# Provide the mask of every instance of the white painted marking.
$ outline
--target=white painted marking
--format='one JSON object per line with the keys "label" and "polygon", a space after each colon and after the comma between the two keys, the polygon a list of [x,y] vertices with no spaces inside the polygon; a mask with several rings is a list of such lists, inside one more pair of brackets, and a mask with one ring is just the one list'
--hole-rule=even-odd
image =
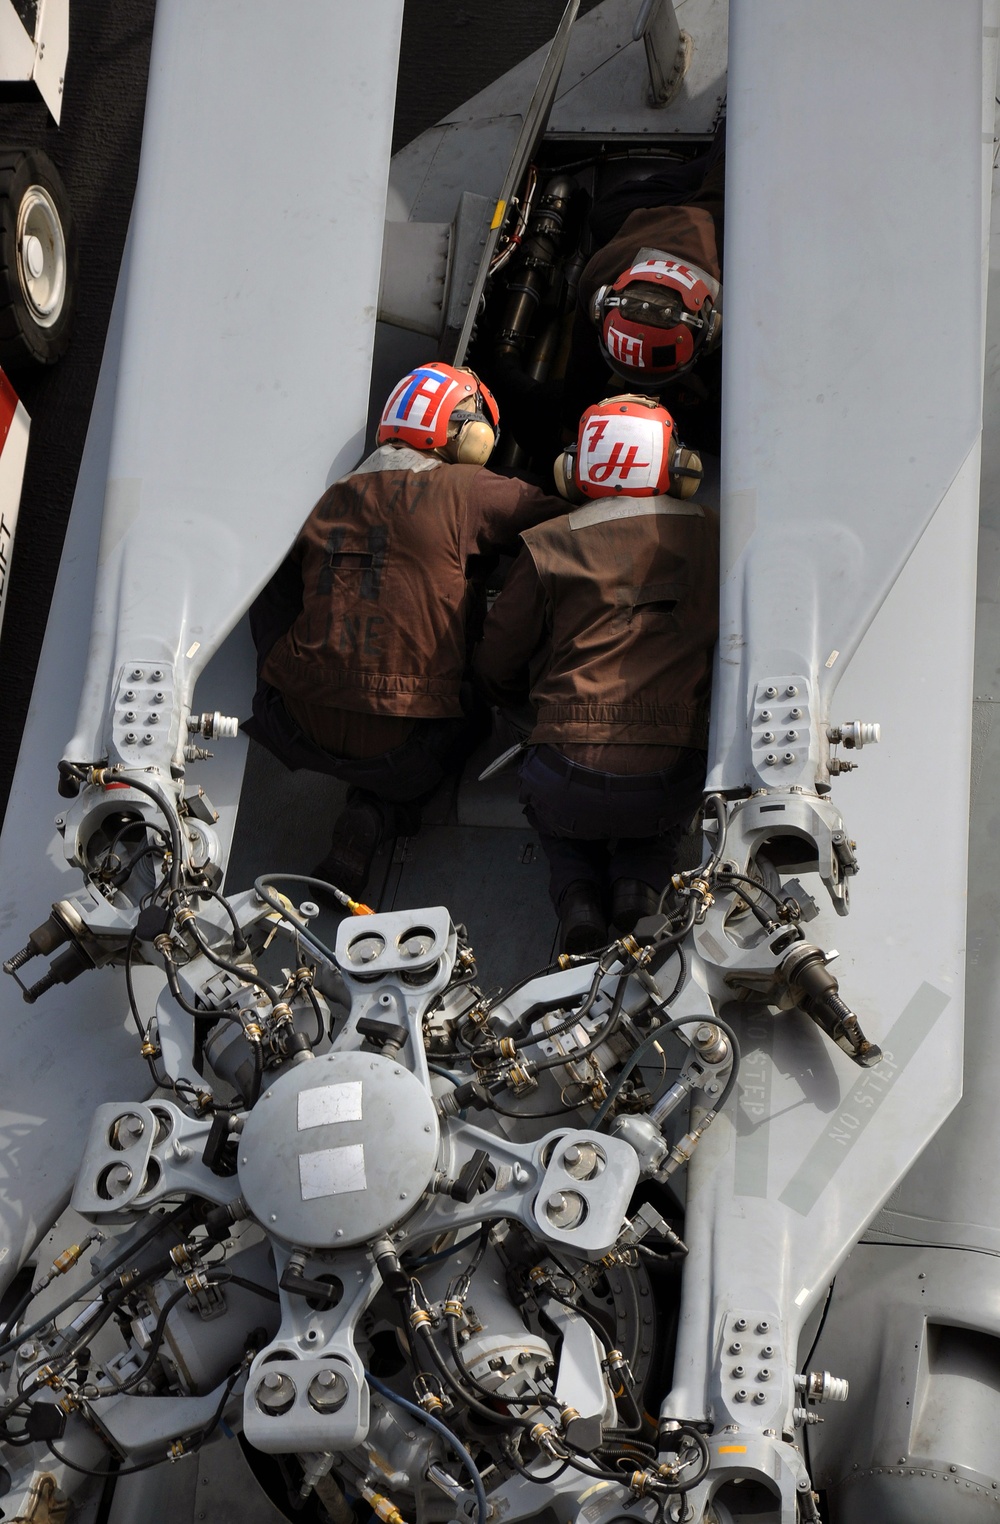
{"label": "white painted marking", "polygon": [[795,1306],[801,1306],[809,1296],[809,1287],[803,1287],[794,1299]]}
{"label": "white painted marking", "polygon": [[362,1081],[353,1081],[334,1084],[300,1092],[298,1096],[297,1115],[297,1126],[299,1131],[326,1124],[362,1120]]}
{"label": "white painted marking", "polygon": [[202,642],[194,641],[185,653],[185,659],[191,659],[195,655],[200,648]]}
{"label": "white painted marking", "polygon": [[300,1192],[303,1201],[351,1192],[364,1191],[367,1187],[363,1144],[353,1144],[299,1156]]}

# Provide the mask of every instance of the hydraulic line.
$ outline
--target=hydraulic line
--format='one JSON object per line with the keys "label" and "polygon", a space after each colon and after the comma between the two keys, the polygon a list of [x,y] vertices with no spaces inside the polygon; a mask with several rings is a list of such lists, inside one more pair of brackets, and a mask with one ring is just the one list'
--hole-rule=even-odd
{"label": "hydraulic line", "polygon": [[165,1225],[169,1225],[191,1211],[191,1202],[185,1201],[169,1213],[155,1215],[155,1224],[117,1256],[110,1261],[104,1269],[77,1288],[43,1318],[0,1345],[0,1358],[5,1355],[52,1324],[54,1319],[89,1292],[97,1287],[127,1260],[163,1231]]}
{"label": "hydraulic line", "polygon": [[[595,1129],[603,1122],[628,1076],[660,1038],[681,1027],[702,1024],[709,1018],[702,1016],[687,1016],[666,1021],[652,1031],[634,1051],[621,1069],[591,1124]],[[722,1108],[735,1086],[740,1062],[740,1051],[738,1039],[732,1027],[720,1018],[713,1015],[710,1021],[722,1030],[730,1041],[732,1056],[732,1067],[720,1098],[707,1114],[702,1125],[706,1125]]]}
{"label": "hydraulic line", "polygon": [[477,1524],[488,1524],[490,1511],[482,1475],[468,1450],[447,1425],[415,1404],[402,1397],[386,1386],[366,1369],[365,1378],[368,1384],[384,1398],[396,1404],[435,1432],[452,1448],[463,1464],[472,1483],[477,1505]]}

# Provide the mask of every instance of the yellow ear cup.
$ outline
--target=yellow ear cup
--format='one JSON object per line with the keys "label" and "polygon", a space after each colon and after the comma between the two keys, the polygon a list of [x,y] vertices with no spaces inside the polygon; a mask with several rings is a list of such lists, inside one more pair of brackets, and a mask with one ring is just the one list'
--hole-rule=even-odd
{"label": "yellow ear cup", "polygon": [[675,452],[670,468],[670,480],[669,494],[682,499],[689,499],[695,496],[701,484],[703,476],[703,467],[700,455],[694,451],[679,447]]}
{"label": "yellow ear cup", "polygon": [[495,434],[489,423],[476,419],[463,426],[453,442],[453,459],[458,463],[479,466],[485,465],[493,451],[495,443]]}
{"label": "yellow ear cup", "polygon": [[579,490],[575,481],[573,471],[573,465],[575,457],[573,451],[563,451],[557,457],[553,466],[553,475],[557,491],[560,496],[573,503],[578,503],[584,500],[583,495]]}

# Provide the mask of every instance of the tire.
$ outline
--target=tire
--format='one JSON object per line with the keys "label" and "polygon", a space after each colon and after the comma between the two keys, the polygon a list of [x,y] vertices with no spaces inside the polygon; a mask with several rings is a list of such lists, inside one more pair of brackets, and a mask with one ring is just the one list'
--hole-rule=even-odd
{"label": "tire", "polygon": [[45,154],[38,150],[0,149],[0,365],[15,372],[29,366],[48,366],[60,359],[69,342],[76,304],[77,260],[75,233],[66,190],[56,168]]}

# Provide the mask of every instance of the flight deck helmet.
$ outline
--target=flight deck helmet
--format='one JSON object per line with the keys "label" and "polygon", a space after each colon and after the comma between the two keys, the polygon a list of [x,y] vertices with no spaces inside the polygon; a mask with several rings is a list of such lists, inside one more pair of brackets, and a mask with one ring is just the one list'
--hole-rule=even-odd
{"label": "flight deck helmet", "polygon": [[377,443],[400,442],[425,451],[438,451],[454,463],[484,465],[495,446],[499,433],[499,410],[491,392],[471,370],[457,368],[442,362],[433,362],[416,368],[401,379],[390,395],[383,412],[377,434]]}
{"label": "flight deck helmet", "polygon": [[677,439],[674,422],[667,409],[648,396],[627,394],[606,399],[582,413],[577,441],[558,457],[553,468],[557,490],[570,501],[619,496],[642,497],[666,494],[682,498],[693,497],[702,478],[702,463],[697,453],[684,448]]}
{"label": "flight deck helmet", "polygon": [[691,367],[699,356],[715,347],[721,336],[721,284],[700,267],[654,250],[641,250],[632,265],[611,284],[599,287],[591,301],[590,315],[599,332],[599,348],[612,371],[635,387],[653,392]]}

